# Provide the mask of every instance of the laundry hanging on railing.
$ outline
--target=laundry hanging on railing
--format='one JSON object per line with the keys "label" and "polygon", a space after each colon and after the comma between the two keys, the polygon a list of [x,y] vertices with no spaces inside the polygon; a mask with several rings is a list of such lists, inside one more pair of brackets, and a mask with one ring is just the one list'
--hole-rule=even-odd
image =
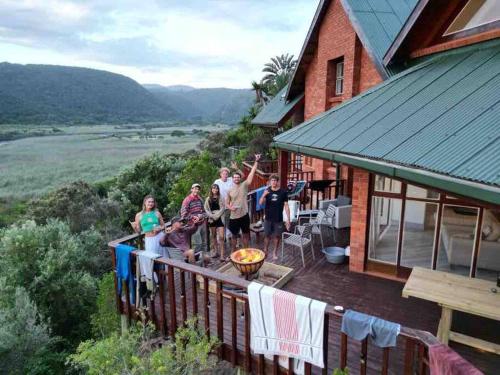
{"label": "laundry hanging on railing", "polygon": [[446,345],[442,344],[429,346],[429,361],[430,375],[484,375],[484,374]]}
{"label": "laundry hanging on railing", "polygon": [[397,336],[399,335],[401,327],[399,324],[391,322],[366,314],[351,310],[347,310],[343,315],[341,331],[353,339],[360,341],[364,339],[369,335],[377,346],[383,348],[396,346]]}
{"label": "laundry hanging on railing", "polygon": [[159,258],[161,256],[159,254],[152,252],[145,251],[141,251],[136,254],[138,255],[137,259],[139,270],[139,276],[142,281],[146,282],[147,289],[154,292],[154,286],[157,281],[154,272],[154,263],[155,259]]}
{"label": "laundry hanging on railing", "polygon": [[[248,293],[251,321],[251,349],[258,354],[285,356],[294,358],[322,368],[324,368],[323,349],[324,316],[326,307],[326,303],[266,286],[259,283],[251,282],[248,288]],[[296,363],[296,369],[304,365]]]}
{"label": "laundry hanging on railing", "polygon": [[118,290],[118,294],[121,298],[122,286],[122,282],[127,283],[129,291],[130,300],[133,305],[135,302],[135,287],[134,274],[132,269],[131,260],[131,251],[137,250],[134,247],[123,244],[118,244],[115,249],[116,267],[116,273]]}

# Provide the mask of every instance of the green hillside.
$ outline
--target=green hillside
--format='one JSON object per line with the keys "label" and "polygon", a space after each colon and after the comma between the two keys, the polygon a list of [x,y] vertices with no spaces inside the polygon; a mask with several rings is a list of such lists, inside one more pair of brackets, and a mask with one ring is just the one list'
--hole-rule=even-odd
{"label": "green hillside", "polygon": [[158,100],[174,108],[178,115],[177,119],[181,120],[192,121],[200,120],[230,124],[236,123],[247,111],[252,104],[255,96],[250,89],[211,88],[198,89],[187,86],[170,86],[166,87],[158,85],[144,85]]}
{"label": "green hillside", "polygon": [[82,68],[60,66],[38,65],[25,65],[5,63],[0,63],[0,123],[112,123],[151,121],[162,121],[176,117],[176,111],[165,102],[160,103],[150,92],[133,80],[125,76],[104,71]]}

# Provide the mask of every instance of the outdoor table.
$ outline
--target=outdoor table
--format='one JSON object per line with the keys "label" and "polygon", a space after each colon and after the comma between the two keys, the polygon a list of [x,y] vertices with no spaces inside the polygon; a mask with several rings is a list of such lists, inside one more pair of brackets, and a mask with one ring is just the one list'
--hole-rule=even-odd
{"label": "outdoor table", "polygon": [[454,310],[500,321],[500,289],[497,294],[491,290],[497,288],[494,282],[418,267],[414,267],[410,276],[406,283],[402,293],[403,297],[407,298],[411,296],[435,302],[442,306],[442,313],[438,328],[437,336],[440,341],[445,344],[450,340],[500,355],[500,345],[466,335],[451,331],[452,315]]}

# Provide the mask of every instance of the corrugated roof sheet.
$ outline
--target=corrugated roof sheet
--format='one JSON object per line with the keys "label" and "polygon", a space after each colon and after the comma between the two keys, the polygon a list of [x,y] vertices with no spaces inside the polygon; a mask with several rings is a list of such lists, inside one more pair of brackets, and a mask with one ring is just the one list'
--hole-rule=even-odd
{"label": "corrugated roof sheet", "polygon": [[[349,16],[356,29],[356,23],[359,25],[358,32],[363,43],[367,49],[371,52],[377,63],[382,64],[383,58],[389,48],[410,15],[418,1],[419,0],[342,0],[346,6]],[[387,72],[391,75],[391,70]]]}
{"label": "corrugated roof sheet", "polygon": [[500,186],[500,39],[460,50],[450,51],[434,57],[392,78],[351,100],[276,137],[274,142],[306,147],[382,161],[397,165],[426,170],[454,177],[496,186]]}
{"label": "corrugated roof sheet", "polygon": [[285,100],[285,96],[287,87],[285,87],[269,102],[263,107],[256,117],[252,120],[252,124],[256,125],[265,126],[276,126],[292,111],[295,106],[304,96],[303,94],[298,96],[292,100],[288,101]]}

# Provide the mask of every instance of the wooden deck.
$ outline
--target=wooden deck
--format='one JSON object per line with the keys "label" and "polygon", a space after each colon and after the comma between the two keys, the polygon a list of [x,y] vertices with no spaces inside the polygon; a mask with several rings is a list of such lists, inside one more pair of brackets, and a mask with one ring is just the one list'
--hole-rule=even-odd
{"label": "wooden deck", "polygon": [[[285,258],[276,262],[294,269],[294,276],[282,289],[326,302],[332,306],[341,305],[345,308],[360,311],[399,323],[407,327],[436,333],[440,311],[439,307],[435,304],[416,299],[405,299],[400,295],[405,284],[368,275],[349,272],[347,264],[335,265],[326,262],[324,257],[317,249],[313,260],[310,251],[306,251],[306,267],[302,267],[300,253],[285,249]],[[234,298],[216,298],[215,294],[205,293],[198,283],[193,283],[192,275],[176,270],[173,283],[175,283],[176,315],[177,324],[181,324],[183,318],[198,314],[201,327],[210,328],[210,333],[222,336],[225,344],[221,350],[225,351],[224,357],[233,358],[231,347],[236,346],[243,353],[246,340],[245,317],[246,303]],[[369,345],[366,360],[359,358],[363,350],[362,343],[349,339],[347,345],[347,365],[353,374],[359,373],[365,361],[367,374],[380,374],[384,364],[384,355],[389,356],[387,374],[404,374],[406,340],[398,338],[398,345],[386,353],[372,344]],[[451,343],[454,349],[486,374],[496,374],[500,365],[500,357],[457,344]],[[341,351],[340,318],[330,320],[328,335],[328,375],[340,365]],[[172,304],[172,296],[164,290],[164,321],[171,325],[172,312],[170,308]],[[161,302],[157,297],[154,308],[156,320],[160,322]],[[244,363],[245,359],[234,354],[234,362]],[[252,246],[263,248],[253,237]],[[225,312],[219,317],[216,312],[220,308]],[[208,296],[209,307],[205,309],[205,300]],[[255,370],[258,363],[252,362],[252,369]],[[313,368],[313,373],[320,373],[319,369]],[[319,249],[319,238],[314,248]],[[168,333],[172,327],[164,327]],[[340,234],[339,239],[346,238]],[[217,264],[210,267],[216,269]]]}
{"label": "wooden deck", "polygon": [[[404,326],[427,331],[435,335],[437,331],[441,310],[437,304],[413,298],[402,298],[404,283],[364,274],[349,272],[347,263],[342,265],[336,265],[326,262],[323,254],[319,250],[319,238],[315,238],[315,260],[310,252],[306,251],[306,267],[302,267],[300,252],[296,249],[285,249],[285,259],[278,259],[277,263],[294,269],[294,277],[282,288],[287,291],[323,301],[333,306],[338,305],[399,323]],[[500,366],[500,356],[479,351],[467,346],[451,342],[450,346],[465,358],[475,365],[486,374],[496,374]],[[466,317],[462,315],[462,330],[483,330],[490,340],[500,340],[500,326],[497,322],[486,321],[472,317]],[[372,346],[374,350],[371,360],[368,373],[380,371],[381,350]],[[332,357],[329,363],[338,366],[338,336],[329,343],[336,356]],[[349,358],[348,366],[356,370],[359,365],[359,358]],[[403,358],[396,358],[391,361],[395,369],[402,369]],[[346,233],[338,232],[336,234],[341,246],[345,245],[346,239]],[[261,244],[253,235],[252,245],[262,249]],[[350,353],[359,353],[359,343],[349,343],[358,348],[349,350]],[[333,241],[327,239],[325,246],[334,245]],[[340,325],[334,329],[336,333],[340,332]],[[480,328],[479,325],[485,325],[489,328]],[[389,373],[399,374],[397,372],[389,371]],[[491,334],[492,330],[497,334]]]}

